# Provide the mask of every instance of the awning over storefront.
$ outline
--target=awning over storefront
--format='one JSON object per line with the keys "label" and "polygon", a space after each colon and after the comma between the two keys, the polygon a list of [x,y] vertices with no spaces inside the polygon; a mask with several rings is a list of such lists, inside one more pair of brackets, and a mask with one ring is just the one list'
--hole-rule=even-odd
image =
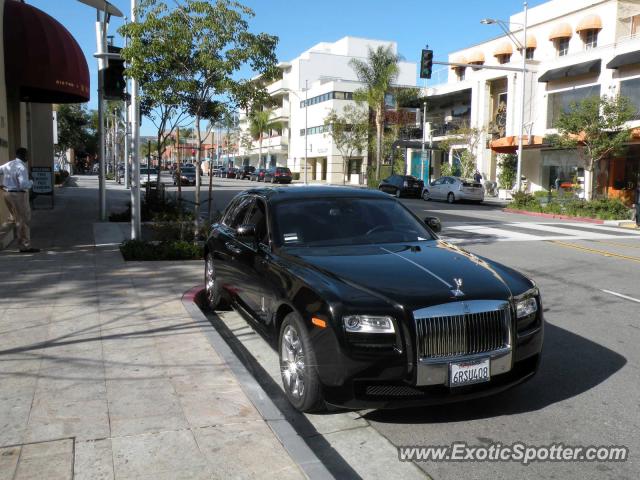
{"label": "awning over storefront", "polygon": [[[490,146],[491,150],[497,153],[513,153],[517,152],[519,143],[519,136],[507,136],[491,141]],[[526,135],[522,137],[523,139],[523,148],[537,148],[543,146],[543,137],[539,136],[530,136]]]}
{"label": "awning over storefront", "polygon": [[583,31],[592,30],[602,30],[602,21],[600,17],[596,14],[592,14],[585,17],[581,20],[576,29],[577,34]]}
{"label": "awning over storefront", "polygon": [[512,55],[513,51],[512,45],[511,42],[507,41],[502,41],[496,48],[493,55],[496,57],[506,55]]}
{"label": "awning over storefront", "polygon": [[550,70],[544,73],[538,80],[540,82],[547,82],[555,80],[574,77],[582,75],[593,74],[599,74],[601,70],[601,59],[594,60]]}
{"label": "awning over storefront", "polygon": [[549,41],[557,40],[565,38],[572,38],[573,32],[571,26],[567,23],[558,23],[553,29],[549,37]]}
{"label": "awning over storefront", "polygon": [[606,66],[609,69],[616,69],[623,66],[629,65],[640,64],[640,51],[634,51],[619,55],[618,55],[611,60]]}
{"label": "awning over storefront", "polygon": [[40,103],[77,103],[89,101],[89,71],[85,57],[78,44],[66,28],[53,18],[35,7],[15,0],[6,0],[4,10],[4,36],[5,78],[8,89],[18,89],[21,101]]}
{"label": "awning over storefront", "polygon": [[483,64],[485,61],[485,57],[482,51],[479,50],[475,50],[470,53],[466,61],[470,64]]}

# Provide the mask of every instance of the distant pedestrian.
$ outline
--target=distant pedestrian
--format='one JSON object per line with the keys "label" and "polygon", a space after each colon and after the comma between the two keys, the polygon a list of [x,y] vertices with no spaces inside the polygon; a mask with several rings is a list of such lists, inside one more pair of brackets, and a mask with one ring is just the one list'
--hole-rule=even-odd
{"label": "distant pedestrian", "polygon": [[483,178],[479,171],[477,170],[476,169],[474,176],[474,181],[477,183],[481,183]]}
{"label": "distant pedestrian", "polygon": [[3,225],[3,231],[6,226],[12,226],[15,230],[20,252],[25,253],[36,253],[40,250],[31,247],[30,238],[30,228],[31,212],[29,202],[29,190],[32,186],[32,182],[29,178],[28,169],[26,163],[27,150],[24,148],[19,148],[16,152],[16,159],[10,161],[0,166],[0,186],[4,200],[9,212],[9,218],[7,223]]}

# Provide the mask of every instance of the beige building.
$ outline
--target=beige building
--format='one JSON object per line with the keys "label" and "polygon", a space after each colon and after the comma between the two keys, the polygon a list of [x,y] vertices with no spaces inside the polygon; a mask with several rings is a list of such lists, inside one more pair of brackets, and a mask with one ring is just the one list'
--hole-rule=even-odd
{"label": "beige building", "polygon": [[[495,180],[498,172],[499,153],[516,153],[520,131],[520,117],[523,98],[525,110],[524,151],[522,169],[530,191],[547,190],[559,181],[571,181],[575,176],[583,181],[588,192],[593,184],[605,196],[621,198],[628,203],[634,200],[640,172],[640,146],[631,141],[628,155],[623,158],[614,158],[601,162],[599,179],[591,178],[583,162],[574,151],[552,149],[545,142],[544,137],[556,132],[554,127],[560,113],[567,110],[571,103],[590,96],[622,94],[630,98],[640,113],[640,0],[552,0],[528,10],[526,50],[522,52],[508,36],[503,35],[449,54],[449,62],[521,68],[523,53],[527,59],[526,89],[523,96],[521,73],[469,68],[450,68],[446,81],[428,88],[429,114],[435,144],[446,138],[457,125],[463,124],[484,130],[476,154],[478,168],[487,179]],[[523,34],[524,11],[511,16],[505,26],[522,46],[525,41]],[[455,154],[451,153],[444,161],[455,162]],[[501,32],[497,25],[487,25],[497,33]],[[629,126],[640,126],[640,121],[634,121]],[[439,159],[435,164],[438,175]]]}
{"label": "beige building", "polygon": [[[14,158],[15,150],[22,146],[29,150],[28,167],[50,167],[53,182],[53,103],[77,103],[89,101],[89,74],[86,60],[78,44],[68,31],[56,20],[33,6],[16,0],[0,0],[0,165]],[[13,233],[9,232],[0,239],[0,248],[6,247],[12,240]],[[7,220],[7,211],[4,202],[0,199],[0,224]]]}

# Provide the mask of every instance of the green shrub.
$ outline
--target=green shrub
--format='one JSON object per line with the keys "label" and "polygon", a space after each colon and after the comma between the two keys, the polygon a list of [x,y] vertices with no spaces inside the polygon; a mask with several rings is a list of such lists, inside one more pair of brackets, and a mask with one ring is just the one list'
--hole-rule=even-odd
{"label": "green shrub", "polygon": [[129,240],[120,245],[120,250],[125,260],[130,261],[183,260],[195,260],[203,258],[203,250],[201,246],[190,242],[182,241],[177,241],[151,242],[139,240]]}
{"label": "green shrub", "polygon": [[595,218],[605,220],[615,220],[630,219],[632,216],[632,210],[628,208],[618,199],[602,199],[587,201],[573,198],[567,201],[562,201],[562,198],[552,194],[552,200],[544,205],[541,204],[541,200],[548,198],[548,192],[544,192],[547,196],[542,195],[537,193],[533,195],[521,192],[518,192],[513,195],[513,200],[508,208],[517,210],[521,210],[554,214],[562,214],[575,217]]}
{"label": "green shrub", "polygon": [[498,182],[501,189],[511,190],[514,186],[516,182],[517,172],[517,155],[513,154],[502,154],[498,162],[498,166],[500,170],[498,177]]}
{"label": "green shrub", "polygon": [[292,175],[292,180],[300,180],[300,174],[301,176],[300,172],[293,172]]}
{"label": "green shrub", "polygon": [[115,173],[111,172],[112,173],[106,173],[105,177],[107,181],[108,180],[115,180]]}
{"label": "green shrub", "polygon": [[510,208],[517,209],[535,211],[540,211],[541,208],[539,200],[533,195],[528,193],[522,192],[516,192],[512,195],[513,200],[510,205]]}

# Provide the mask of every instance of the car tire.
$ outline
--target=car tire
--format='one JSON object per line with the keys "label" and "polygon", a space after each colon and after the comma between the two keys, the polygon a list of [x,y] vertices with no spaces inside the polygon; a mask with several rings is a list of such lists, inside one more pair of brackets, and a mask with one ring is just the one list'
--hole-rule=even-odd
{"label": "car tire", "polygon": [[422,199],[425,201],[430,201],[431,199],[430,195],[428,190],[424,190],[422,194]]}
{"label": "car tire", "polygon": [[213,257],[212,253],[208,253],[205,259],[205,270],[204,274],[205,290],[205,295],[207,306],[212,310],[216,310],[222,303],[222,291],[219,284],[216,280],[215,269],[213,262]]}
{"label": "car tire", "polygon": [[454,192],[449,192],[449,194],[447,196],[447,200],[449,204],[451,204],[455,203],[455,197],[453,193]]}
{"label": "car tire", "polygon": [[291,404],[299,411],[308,413],[321,411],[326,409],[319,377],[316,368],[316,357],[307,330],[300,317],[296,313],[292,312],[285,317],[280,328],[278,339],[278,350],[283,387],[286,395]]}

